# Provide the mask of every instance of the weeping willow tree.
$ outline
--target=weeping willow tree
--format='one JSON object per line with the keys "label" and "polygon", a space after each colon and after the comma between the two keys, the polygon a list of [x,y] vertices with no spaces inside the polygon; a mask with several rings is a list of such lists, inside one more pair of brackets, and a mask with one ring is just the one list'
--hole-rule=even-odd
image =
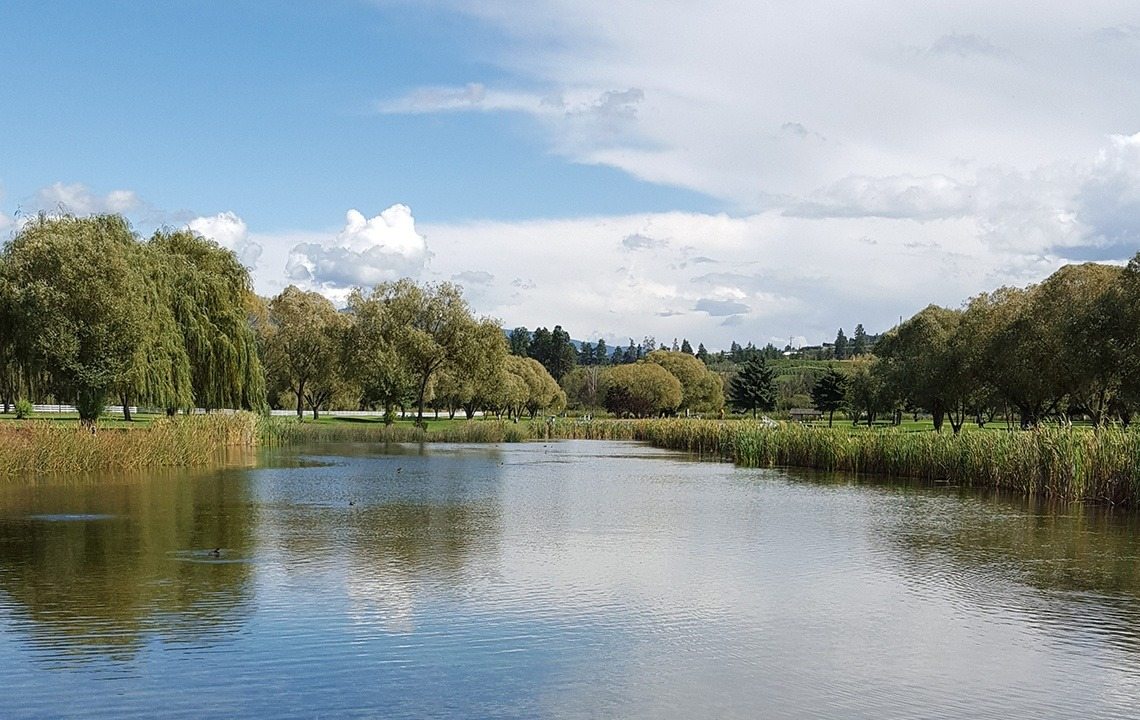
{"label": "weeping willow tree", "polygon": [[141,342],[136,348],[132,362],[122,383],[116,387],[125,420],[131,421],[131,403],[137,403],[153,407],[189,409],[194,401],[190,360],[181,330],[172,310],[171,299],[175,278],[168,263],[151,247],[139,247],[139,262],[143,271],[142,300],[150,310]]}
{"label": "weeping willow tree", "polygon": [[[205,409],[236,408],[260,410],[265,407],[265,379],[258,353],[255,335],[249,319],[249,309],[253,296],[248,272],[232,252],[189,230],[155,232],[148,245],[158,272],[163,279],[160,288],[178,331],[189,369],[190,402]],[[180,394],[162,405],[170,411],[188,404]],[[173,338],[166,333],[155,333],[163,339],[163,346]]]}
{"label": "weeping willow tree", "polygon": [[23,226],[4,250],[0,271],[8,299],[9,329],[25,377],[49,375],[57,395],[73,397],[83,423],[93,427],[111,392],[127,383],[132,370],[136,368],[138,348],[144,344],[150,312],[145,299],[148,279],[143,271],[139,245],[127,222],[117,214],[83,217],[41,215]]}

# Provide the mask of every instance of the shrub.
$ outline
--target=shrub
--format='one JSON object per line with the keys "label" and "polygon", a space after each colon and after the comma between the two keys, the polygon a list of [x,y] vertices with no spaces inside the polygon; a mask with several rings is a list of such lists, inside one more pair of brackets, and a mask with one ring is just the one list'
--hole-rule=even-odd
{"label": "shrub", "polygon": [[22,399],[16,401],[14,408],[17,419],[25,419],[31,416],[34,409],[32,403],[28,400]]}

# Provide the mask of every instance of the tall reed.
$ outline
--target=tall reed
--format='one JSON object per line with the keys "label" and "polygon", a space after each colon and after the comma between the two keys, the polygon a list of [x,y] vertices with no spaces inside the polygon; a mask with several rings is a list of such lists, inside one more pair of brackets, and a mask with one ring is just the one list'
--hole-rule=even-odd
{"label": "tall reed", "polygon": [[1028,494],[1068,499],[1133,504],[1140,501],[1140,434],[1110,427],[1099,431],[1063,428],[1042,428],[1030,431],[968,431],[958,435],[888,429],[854,432],[840,428],[824,428],[787,424],[771,427],[748,422],[682,421],[661,421],[637,431],[637,437],[659,446],[714,456],[746,466],[793,466],[920,479],[959,486],[1013,489]]}
{"label": "tall reed", "polygon": [[227,447],[252,446],[257,442],[257,417],[250,413],[184,416],[157,419],[148,426],[136,429],[103,428],[95,435],[83,427],[42,420],[0,425],[0,473],[17,474],[36,472],[80,472],[104,469],[132,469],[145,467],[206,465],[214,461]]}

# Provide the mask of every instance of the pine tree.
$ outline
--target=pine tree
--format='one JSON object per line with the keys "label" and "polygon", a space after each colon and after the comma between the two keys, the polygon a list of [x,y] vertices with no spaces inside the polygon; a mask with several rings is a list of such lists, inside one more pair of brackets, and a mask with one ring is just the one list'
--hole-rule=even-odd
{"label": "pine tree", "polygon": [[851,347],[851,356],[857,356],[865,354],[869,351],[867,334],[861,322],[855,327]]}
{"label": "pine tree", "polygon": [[689,342],[687,339],[683,339],[680,347],[680,351],[691,355],[694,354],[692,347]]}
{"label": "pine tree", "polygon": [[757,410],[769,411],[774,409],[776,399],[775,372],[762,357],[755,356],[744,363],[729,385],[729,402],[735,408],[745,411],[751,411],[754,418]]}
{"label": "pine tree", "polygon": [[595,364],[602,365],[608,364],[610,361],[609,353],[604,339],[599,339],[595,349]]}
{"label": "pine tree", "polygon": [[819,412],[828,412],[829,427],[832,426],[834,412],[843,406],[846,395],[847,377],[840,372],[829,366],[827,372],[817,382],[811,391],[813,405]]}
{"label": "pine tree", "polygon": [[696,355],[698,359],[699,359],[707,365],[709,358],[709,354],[703,343],[699,343],[698,349]]}
{"label": "pine tree", "polygon": [[848,344],[847,339],[842,328],[839,328],[834,345],[834,351],[835,359],[840,360],[848,359]]}
{"label": "pine tree", "polygon": [[508,337],[508,341],[511,354],[523,357],[527,357],[531,339],[531,335],[527,328],[519,326],[513,329]]}
{"label": "pine tree", "polygon": [[578,353],[578,365],[587,366],[595,364],[595,351],[593,343],[589,341],[583,341],[580,349]]}

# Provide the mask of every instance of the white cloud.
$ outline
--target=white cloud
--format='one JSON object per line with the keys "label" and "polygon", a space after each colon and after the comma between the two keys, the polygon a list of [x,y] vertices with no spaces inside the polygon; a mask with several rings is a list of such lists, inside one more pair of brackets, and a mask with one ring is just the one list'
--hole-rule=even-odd
{"label": "white cloud", "polygon": [[344,295],[346,290],[354,286],[368,286],[402,277],[416,277],[421,273],[430,256],[425,238],[416,232],[414,219],[409,207],[397,203],[371,219],[354,209],[347,211],[344,228],[332,238],[316,237],[294,244],[289,251],[284,270],[288,280],[302,286],[323,291],[335,297]]}
{"label": "white cloud", "polygon": [[[860,322],[873,332],[885,329],[933,301],[954,307],[975,293],[1004,285],[1039,281],[1063,262],[1055,253],[1032,256],[985,242],[981,225],[970,217],[919,224],[896,218],[802,218],[771,211],[743,217],[682,213],[510,222],[477,222],[427,226],[434,252],[429,277],[445,279],[474,267],[500,278],[526,267],[527,279],[481,286],[474,308],[502,319],[506,327],[562,324],[578,339],[605,338],[608,344],[626,344],[631,336],[681,337],[715,348],[773,337],[805,336],[815,342],[832,339],[839,326],[849,330]],[[631,253],[621,241],[631,236],[686,240]],[[712,257],[718,262],[693,262],[695,247]],[[874,237],[874,246],[862,241]]]}
{"label": "white cloud", "polygon": [[125,214],[142,208],[143,204],[135,192],[128,190],[113,190],[105,195],[94,194],[87,186],[80,183],[68,184],[58,182],[38,190],[32,200],[30,209],[32,213],[42,211],[50,213],[63,212],[75,215],[87,215],[95,213],[120,213]]}
{"label": "white cloud", "polygon": [[[827,0],[817,3],[757,3],[752,0],[710,0],[696,13],[689,4],[634,0],[616,3],[597,0],[441,0],[446,5],[494,28],[507,41],[475,48],[474,60],[497,65],[496,73],[461,87],[418,91],[380,104],[386,112],[507,111],[531,114],[547,132],[551,149],[578,162],[610,165],[645,180],[698,190],[723,200],[744,214],[768,209],[771,198],[802,197],[847,178],[956,178],[990,165],[1026,174],[1043,164],[1076,161],[1093,153],[1105,135],[1136,132],[1134,107],[1140,106],[1140,86],[1132,80],[1140,55],[1140,5],[1114,0],[1046,4],[1017,0],[999,4],[975,0],[930,7],[901,0]],[[913,209],[922,216],[938,210],[920,202]]]}
{"label": "white cloud", "polygon": [[262,246],[249,237],[247,224],[231,210],[211,216],[198,217],[188,222],[187,227],[191,230],[215,241],[223,247],[234,251],[242,265],[251,268],[255,268],[262,253]]}
{"label": "white cloud", "polygon": [[1077,259],[1118,259],[1140,251],[1140,133],[1130,136],[1117,135],[1110,138],[1110,144],[1102,150],[1077,192],[1074,220],[1080,223],[1085,231],[1081,242],[1067,249],[1068,256]]}

